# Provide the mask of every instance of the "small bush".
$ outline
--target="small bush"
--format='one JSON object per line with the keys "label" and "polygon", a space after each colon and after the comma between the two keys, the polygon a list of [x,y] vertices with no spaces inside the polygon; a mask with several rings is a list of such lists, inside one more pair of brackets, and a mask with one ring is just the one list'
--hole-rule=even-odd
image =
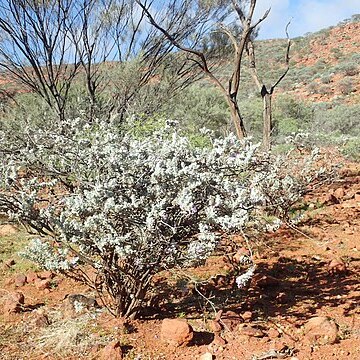
{"label": "small bush", "polygon": [[314,113],[313,108],[306,103],[289,96],[279,96],[275,105],[274,118],[276,124],[278,124],[280,134],[285,135],[307,129],[313,120]]}
{"label": "small bush", "polygon": [[326,105],[318,105],[315,110],[314,116],[313,131],[317,133],[329,134],[333,134],[337,133],[341,135],[360,136],[360,105],[339,105],[329,109]]}
{"label": "small bush", "polygon": [[324,75],[320,78],[320,79],[323,84],[329,84],[332,80],[332,76],[326,74]]}
{"label": "small bush", "polygon": [[343,78],[345,79],[341,79],[338,83],[338,88],[342,95],[348,95],[354,91],[355,91],[355,86],[352,80],[348,78]]}
{"label": "small bush", "polygon": [[352,160],[359,161],[360,159],[360,141],[358,137],[350,139],[342,146],[341,151],[344,155]]}
{"label": "small bush", "polygon": [[206,86],[193,85],[183,91],[177,96],[176,96],[163,113],[167,117],[178,121],[180,126],[189,134],[199,134],[199,129],[205,127],[214,131],[218,134],[224,134],[229,127],[230,119],[230,114],[228,106],[225,101],[223,96],[218,89],[208,85]]}
{"label": "small bush", "polygon": [[318,93],[321,94],[325,95],[327,94],[331,94],[332,92],[332,88],[330,86],[324,85],[322,86],[320,86],[318,90]]}
{"label": "small bush", "polygon": [[261,97],[255,97],[242,102],[241,107],[242,114],[248,131],[256,141],[260,141],[262,137],[263,125],[263,105]]}
{"label": "small bush", "polygon": [[311,83],[307,85],[307,90],[312,94],[314,94],[318,92],[319,84],[317,82],[313,81]]}
{"label": "small bush", "polygon": [[358,74],[359,72],[359,66],[354,62],[346,62],[336,66],[335,69],[336,71],[340,71],[342,73],[346,76],[354,76]]}
{"label": "small bush", "polygon": [[[231,234],[239,232],[264,231],[269,228],[268,216],[286,217],[290,207],[304,192],[308,183],[318,176],[311,163],[312,156],[302,159],[273,158],[257,151],[257,146],[247,141],[240,142],[233,136],[216,139],[208,135],[210,147],[196,148],[185,137],[169,127],[142,137],[121,134],[115,123],[99,121],[88,124],[81,118],[59,123],[52,128],[37,128],[25,127],[22,134],[13,138],[5,132],[0,132],[0,152],[3,163],[1,170],[0,210],[26,223],[43,237],[34,239],[23,255],[43,267],[75,278],[96,289],[115,316],[136,317],[150,300],[148,295],[153,286],[152,277],[161,271],[200,264],[214,251],[223,233]],[[295,176],[294,166],[303,170]]]}
{"label": "small bush", "polygon": [[341,59],[344,55],[340,49],[338,48],[332,48],[330,51],[335,59],[337,60]]}
{"label": "small bush", "polygon": [[297,133],[300,129],[299,128],[299,124],[297,120],[293,118],[280,118],[277,122],[277,129],[276,133],[281,136],[286,135],[284,136],[289,135],[293,133]]}

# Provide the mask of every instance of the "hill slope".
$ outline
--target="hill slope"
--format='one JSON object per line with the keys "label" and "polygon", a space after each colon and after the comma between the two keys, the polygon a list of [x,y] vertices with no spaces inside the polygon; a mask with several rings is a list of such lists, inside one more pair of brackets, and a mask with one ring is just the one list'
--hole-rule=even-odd
{"label": "hill slope", "polygon": [[[292,39],[291,54],[291,65],[289,73],[279,86],[278,93],[285,93],[294,95],[300,99],[316,102],[323,102],[336,101],[340,103],[355,103],[359,101],[360,85],[360,22],[352,22],[339,25],[335,27],[322,30],[316,33]],[[283,70],[283,64],[285,55],[286,43],[285,39],[259,41],[255,43],[257,54],[259,72],[267,82],[274,83]],[[257,91],[245,69],[244,74],[245,84],[244,93],[249,94],[249,90]]]}

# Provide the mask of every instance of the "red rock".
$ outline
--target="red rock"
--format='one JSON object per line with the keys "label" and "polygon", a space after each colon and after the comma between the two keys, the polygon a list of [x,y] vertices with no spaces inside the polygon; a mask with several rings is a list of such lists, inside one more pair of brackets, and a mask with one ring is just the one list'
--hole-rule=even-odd
{"label": "red rock", "polygon": [[185,346],[189,344],[193,338],[193,329],[188,323],[186,319],[164,319],[161,326],[161,340],[171,345],[176,346]]}
{"label": "red rock", "polygon": [[25,298],[22,292],[16,291],[12,293],[11,293],[9,297],[13,300],[17,302],[22,305],[25,303]]}
{"label": "red rock", "polygon": [[228,273],[234,270],[234,266],[230,264],[224,264],[223,267],[224,271],[226,271]]}
{"label": "red rock", "polygon": [[340,187],[341,188],[337,188],[334,192],[334,196],[338,199],[340,200],[341,199],[345,196],[345,192],[344,188]]}
{"label": "red rock", "polygon": [[221,337],[218,333],[215,333],[214,338],[212,342],[212,344],[219,346],[222,346],[227,344],[226,340]]}
{"label": "red rock", "polygon": [[251,337],[264,337],[265,334],[264,334],[262,330],[258,329],[248,325],[244,325],[240,327],[239,328],[239,332],[241,335],[245,335]]}
{"label": "red rock", "polygon": [[339,204],[339,200],[332,194],[328,194],[325,199],[325,204]]}
{"label": "red rock", "polygon": [[23,274],[21,274],[17,275],[14,279],[14,282],[16,287],[21,287],[25,285],[27,281],[27,277]]}
{"label": "red rock", "polygon": [[34,271],[29,271],[26,276],[27,276],[27,281],[28,283],[32,283],[36,281],[38,278],[37,273],[33,272]]}
{"label": "red rock", "polygon": [[[97,359],[99,358],[99,354],[100,350],[101,349],[100,344],[96,344],[92,346],[91,346],[89,354],[89,358],[93,359]],[[97,335],[95,334],[94,334],[92,335]]]}
{"label": "red rock", "polygon": [[289,295],[287,293],[281,292],[276,296],[276,299],[277,303],[281,304],[285,304],[289,302]]}
{"label": "red rock", "polygon": [[306,339],[312,344],[320,344],[318,345],[333,344],[337,342],[339,333],[337,324],[331,319],[327,317],[323,317],[319,316],[320,317],[314,317],[309,320],[304,326],[304,334]]}
{"label": "red rock", "polygon": [[228,311],[224,313],[223,313],[221,317],[221,322],[226,330],[228,330],[233,331],[237,326],[243,322],[243,318],[238,314],[233,311]]}
{"label": "red rock", "polygon": [[341,275],[339,274],[344,274],[348,271],[347,270],[345,263],[341,260],[337,259],[334,259],[330,261],[328,265],[328,272],[331,274],[336,274]]}
{"label": "red rock", "polygon": [[16,227],[10,224],[6,224],[4,225],[0,225],[0,236],[7,236],[15,234],[17,231]]}
{"label": "red rock", "polygon": [[18,303],[17,302],[10,299],[6,299],[3,303],[2,305],[2,309],[4,314],[19,313],[22,311],[22,306]]}
{"label": "red rock", "polygon": [[274,286],[278,286],[280,282],[280,280],[269,275],[263,275],[258,281],[257,279],[256,285],[261,288],[271,287]]}
{"label": "red rock", "polygon": [[250,255],[249,250],[243,247],[239,249],[233,257],[233,261],[238,264],[243,260],[244,256],[246,256],[245,257]]}
{"label": "red rock", "polygon": [[250,322],[252,318],[253,315],[251,311],[245,311],[245,312],[241,314],[241,316],[245,322]]}
{"label": "red rock", "polygon": [[10,293],[8,297],[5,301],[3,305],[3,307],[4,313],[18,313],[22,311],[25,299],[23,294],[20,292],[12,292],[14,293]]}
{"label": "red rock", "polygon": [[355,201],[360,202],[360,194],[358,193],[357,192],[354,196]]}
{"label": "red rock", "polygon": [[51,284],[50,280],[46,280],[37,279],[34,283],[36,288],[39,290],[42,290],[49,289]]}
{"label": "red rock", "polygon": [[49,325],[50,323],[48,318],[46,314],[41,314],[41,313],[36,315],[35,320],[34,322],[36,327],[40,328],[41,327],[45,327]]}
{"label": "red rock", "polygon": [[273,328],[270,328],[267,333],[267,334],[270,339],[274,339],[279,337],[280,334],[279,331]]}
{"label": "red rock", "polygon": [[14,278],[12,277],[10,277],[8,278],[4,281],[4,283],[7,287],[8,286],[14,283]]}
{"label": "red rock", "polygon": [[212,332],[216,333],[221,331],[222,330],[222,326],[221,325],[218,321],[214,320],[211,320],[209,323],[209,327]]}
{"label": "red rock", "polygon": [[355,193],[349,192],[347,193],[346,193],[343,199],[344,201],[348,201],[349,200],[354,199],[355,195]]}
{"label": "red rock", "polygon": [[44,271],[42,272],[37,274],[37,276],[41,279],[46,280],[54,278],[55,274],[53,272],[49,271]]}
{"label": "red rock", "polygon": [[120,342],[115,340],[110,343],[101,350],[99,358],[101,360],[119,360],[123,359],[123,354],[122,350],[120,346]]}

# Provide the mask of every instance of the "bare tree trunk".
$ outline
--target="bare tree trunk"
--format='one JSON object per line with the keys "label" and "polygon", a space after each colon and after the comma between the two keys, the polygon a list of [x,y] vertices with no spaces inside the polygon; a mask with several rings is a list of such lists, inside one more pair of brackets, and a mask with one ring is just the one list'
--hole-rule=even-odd
{"label": "bare tree trunk", "polygon": [[[270,10],[266,11],[262,18],[261,18],[253,24],[252,20],[256,4],[256,0],[252,0],[248,2],[248,11],[246,12],[242,6],[245,2],[234,0],[231,1],[232,10],[237,13],[238,19],[242,26],[242,31],[239,37],[235,36],[225,25],[220,25],[221,30],[229,37],[234,49],[233,71],[227,85],[224,85],[221,78],[213,71],[204,52],[198,50],[197,42],[204,34],[202,32],[212,20],[217,23],[216,19],[211,17],[211,13],[203,13],[200,6],[198,13],[195,17],[189,17],[188,14],[193,12],[195,2],[187,1],[179,1],[180,7],[180,13],[174,12],[174,6],[170,7],[170,11],[167,17],[167,21],[159,21],[157,17],[151,14],[149,5],[145,1],[139,0],[135,0],[152,25],[169,40],[173,46],[187,54],[188,60],[193,62],[222,92],[226,100],[230,110],[231,118],[235,128],[237,137],[240,139],[246,138],[246,132],[243,119],[241,115],[237,99],[239,91],[241,78],[241,64],[244,51],[249,37],[252,32],[268,15]],[[183,29],[189,29],[190,27],[194,30],[185,37],[179,35]],[[185,24],[182,19],[193,19],[190,23]],[[173,25],[177,23],[178,30],[176,32]],[[185,44],[184,39],[191,43],[190,46]],[[172,4],[176,5],[176,0],[173,0]],[[228,6],[226,12],[227,15],[230,8]],[[215,6],[213,9],[222,9]],[[191,42],[191,38],[196,39]],[[226,15],[221,14],[223,18]]]}
{"label": "bare tree trunk", "polygon": [[240,112],[236,99],[232,99],[229,97],[227,97],[227,102],[230,109],[231,119],[231,120],[234,125],[236,132],[237,138],[241,139],[245,138],[247,135],[243,119]]}
{"label": "bare tree trunk", "polygon": [[265,151],[271,151],[271,135],[273,127],[272,118],[272,95],[276,87],[282,80],[288,72],[290,67],[289,62],[290,60],[289,55],[291,43],[287,30],[290,22],[286,25],[286,34],[288,41],[285,59],[286,68],[283,74],[279,78],[276,83],[268,88],[260,78],[257,71],[256,64],[256,60],[254,46],[253,41],[250,37],[246,45],[246,49],[249,61],[249,66],[250,72],[257,87],[262,97],[263,103],[263,140],[262,144]]}
{"label": "bare tree trunk", "polygon": [[271,135],[273,126],[272,121],[272,94],[271,94],[267,92],[263,97],[263,147],[265,151],[270,151],[271,147]]}

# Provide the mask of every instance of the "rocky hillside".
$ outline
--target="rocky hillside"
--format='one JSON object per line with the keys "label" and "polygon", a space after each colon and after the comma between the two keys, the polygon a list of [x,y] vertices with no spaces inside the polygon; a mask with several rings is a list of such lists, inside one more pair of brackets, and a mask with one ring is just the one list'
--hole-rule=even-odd
{"label": "rocky hillside", "polygon": [[[358,17],[353,15],[353,22],[341,23],[335,27],[328,28],[306,36],[292,39],[291,55],[291,68],[287,76],[282,82],[277,92],[292,94],[300,99],[314,102],[359,103],[360,85],[360,23]],[[260,73],[266,81],[273,83],[282,72],[286,46],[286,40],[282,39],[258,41],[256,47]],[[246,94],[251,87],[255,91],[250,78],[246,78],[249,83],[246,87]]]}
{"label": "rocky hillside", "polygon": [[[291,56],[291,68],[287,76],[280,84],[277,93],[285,93],[293,95],[302,100],[308,100],[314,102],[336,102],[336,104],[347,103],[354,104],[359,102],[360,98],[360,15],[353,15],[351,20],[343,22],[335,26],[305,36],[292,39]],[[276,39],[272,40],[256,41],[256,47],[259,73],[267,83],[274,83],[283,71],[284,60],[287,43],[285,39]],[[13,84],[6,73],[0,73],[0,96],[5,89],[11,92],[19,91],[19,87]],[[248,96],[257,92],[255,87],[245,67],[242,75],[244,75],[243,92],[244,96]],[[231,65],[224,61],[219,70],[224,77],[228,77],[231,72]]]}

